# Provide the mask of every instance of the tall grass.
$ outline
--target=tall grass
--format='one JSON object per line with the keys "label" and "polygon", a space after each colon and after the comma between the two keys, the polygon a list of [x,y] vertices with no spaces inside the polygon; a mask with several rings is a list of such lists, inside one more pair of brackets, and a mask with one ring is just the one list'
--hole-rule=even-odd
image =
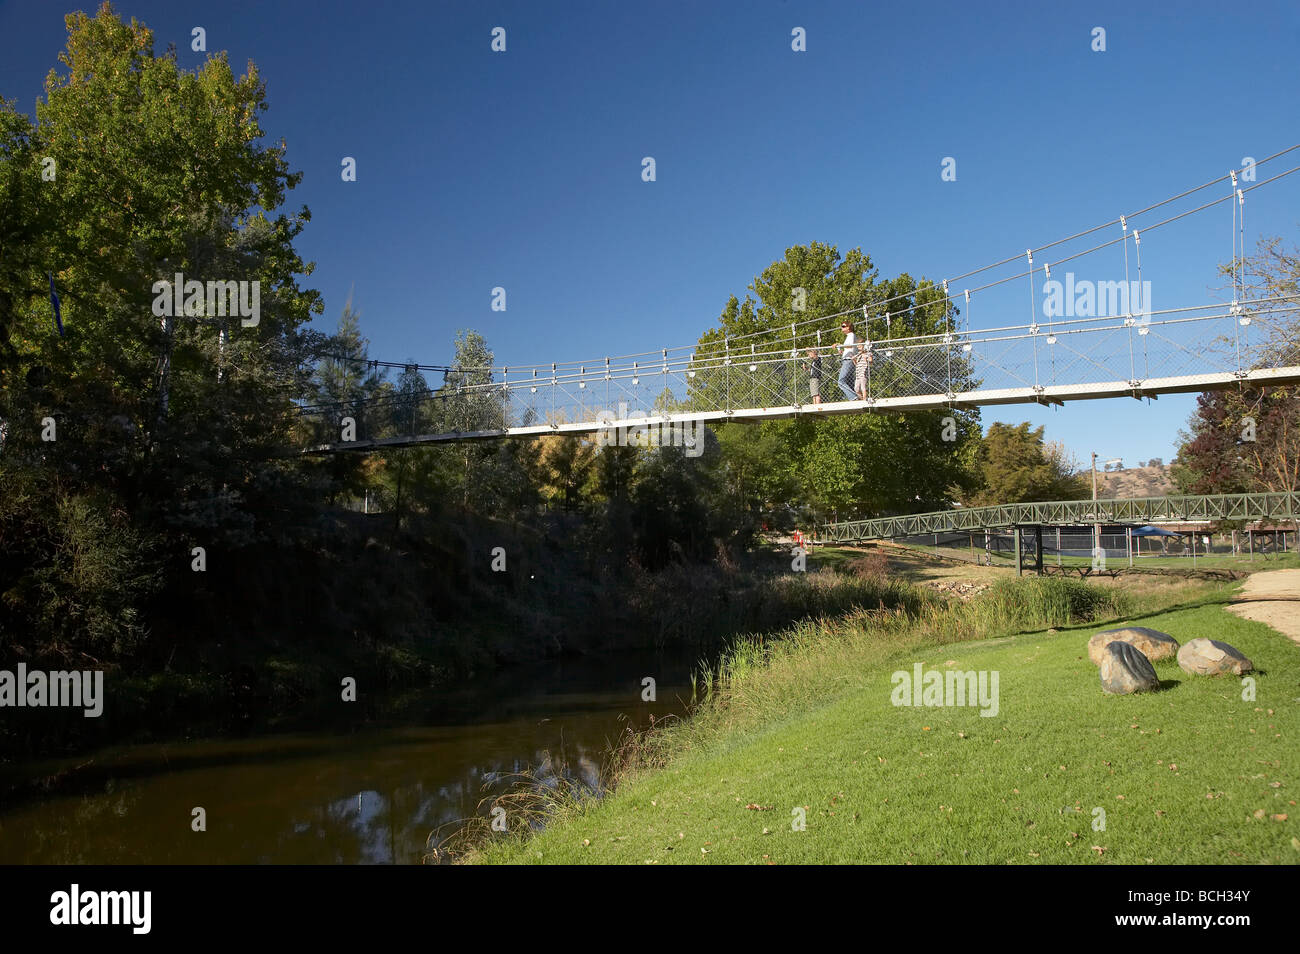
{"label": "tall grass", "polygon": [[690,719],[658,732],[647,733],[633,746],[625,746],[625,757],[617,770],[620,777],[665,764],[684,751],[722,743],[739,731],[760,728],[821,705],[867,681],[871,671],[890,658],[924,647],[1057,627],[1126,618],[1142,611],[1162,609],[1200,597],[1217,587],[1191,581],[1144,592],[1140,598],[1118,587],[1097,585],[1076,579],[1036,578],[999,581],[986,592],[967,602],[948,602],[922,588],[903,583],[876,583],[860,580],[844,581],[847,585],[873,587],[878,599],[837,616],[804,621],[776,635],[747,635],[736,640],[715,666],[703,668],[696,676],[697,704]]}
{"label": "tall grass", "polygon": [[717,645],[720,637],[784,630],[797,620],[823,618],[858,611],[868,607],[901,607],[912,613],[941,599],[927,590],[873,576],[852,577],[824,570],[812,573],[789,573],[772,576],[722,573],[713,568],[673,565],[646,577],[638,587],[618,590],[612,607],[596,606],[592,612],[611,625],[635,619],[637,628],[652,635],[655,645]]}
{"label": "tall grass", "polygon": [[485,783],[475,812],[470,818],[447,823],[429,834],[421,861],[426,864],[442,864],[466,861],[485,848],[498,845],[505,840],[522,841],[545,825],[581,809],[582,805],[601,794],[565,764],[555,762],[548,756],[543,765]]}
{"label": "tall grass", "polygon": [[[501,833],[491,833],[486,808],[508,804],[512,821],[509,838],[523,840],[542,826],[582,811],[592,799],[641,773],[663,767],[690,752],[722,745],[817,707],[865,683],[881,663],[917,648],[1121,618],[1209,598],[1223,587],[1188,581],[1133,593],[1122,588],[1063,578],[1003,579],[969,602],[950,601],[927,588],[887,579],[872,566],[863,566],[852,576],[827,571],[770,580],[768,600],[783,613],[805,611],[807,618],[776,633],[744,635],[734,640],[716,664],[698,670],[691,715],[638,732],[629,729],[604,764],[600,791],[586,790],[565,777],[543,784],[530,772],[518,777],[508,793],[487,796],[475,818],[455,831],[429,855],[429,860],[472,860],[479,850],[500,843]],[[733,597],[732,618],[762,618],[763,594],[757,592]]]}

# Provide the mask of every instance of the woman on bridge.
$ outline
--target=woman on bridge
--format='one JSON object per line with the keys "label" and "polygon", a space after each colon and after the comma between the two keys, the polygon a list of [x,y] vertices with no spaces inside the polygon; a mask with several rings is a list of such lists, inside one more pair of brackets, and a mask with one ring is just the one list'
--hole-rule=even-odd
{"label": "woman on bridge", "polygon": [[859,400],[854,387],[855,370],[854,357],[855,347],[857,342],[852,323],[845,319],[839,328],[846,336],[841,349],[842,361],[838,381],[847,401]]}

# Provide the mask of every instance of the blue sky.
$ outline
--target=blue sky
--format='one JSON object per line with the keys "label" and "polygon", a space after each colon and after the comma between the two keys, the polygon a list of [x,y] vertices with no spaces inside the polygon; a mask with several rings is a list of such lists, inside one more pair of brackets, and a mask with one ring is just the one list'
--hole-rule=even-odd
{"label": "blue sky", "polygon": [[[375,358],[447,362],[457,328],[480,330],[504,364],[600,357],[690,343],[716,321],[722,306],[790,245],[819,241],[867,251],[884,277],[903,271],[939,280],[1113,219],[1299,142],[1300,8],[1297,4],[965,3],[473,3],[193,2],[142,0],[115,5],[153,28],[158,52],[174,41],[183,65],[197,66],[205,55],[190,51],[191,27],[204,26],[209,50],[227,49],[237,71],[252,58],[268,86],[267,134],[288,140],[290,165],[306,173],[290,204],[310,206],[314,218],[298,242],[327,305],[319,324],[331,329],[351,288]],[[1169,395],[1156,402],[1080,402],[1058,410],[1023,406],[984,409],[984,422],[1032,420],[1077,454],[1169,459],[1195,398]],[[1155,308],[1205,302],[1218,284],[1214,266],[1232,255],[1227,203],[1142,245]],[[0,92],[30,111],[65,39],[67,2],[0,3]],[[1294,243],[1300,219],[1300,174],[1255,192],[1248,206],[1249,237],[1277,233]],[[1031,316],[1024,284],[977,300],[974,327],[1024,323]],[[345,184],[338,173],[344,155],[357,158],[358,181]],[[1078,267],[1080,277],[1115,279],[1104,264]],[[641,157],[656,157],[657,182],[641,181]],[[491,30],[507,29],[507,52],[491,52]],[[1300,163],[1295,152],[1262,171],[1260,178]],[[506,312],[490,310],[494,285],[507,290]],[[792,28],[806,29],[807,52],[791,51]],[[957,181],[942,182],[939,164],[956,158]],[[1096,26],[1106,29],[1106,52],[1090,49]]]}

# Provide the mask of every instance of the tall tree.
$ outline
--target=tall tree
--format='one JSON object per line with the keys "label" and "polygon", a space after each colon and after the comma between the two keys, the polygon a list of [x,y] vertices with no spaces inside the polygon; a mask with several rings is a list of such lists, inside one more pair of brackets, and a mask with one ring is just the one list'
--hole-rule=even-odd
{"label": "tall tree", "polygon": [[971,506],[1077,499],[1088,496],[1090,489],[1063,449],[1044,444],[1042,426],[1031,430],[1028,421],[1015,426],[998,422],[991,425],[981,442],[977,456],[979,479],[978,490],[968,499]]}
{"label": "tall tree", "polygon": [[[15,491],[0,518],[0,594],[23,620],[10,630],[34,629],[51,646],[113,651],[144,637],[140,602],[163,574],[192,598],[203,577],[189,572],[189,543],[238,546],[286,529],[305,500],[302,471],[274,457],[289,441],[294,400],[302,396],[319,337],[303,327],[321,307],[318,293],[297,286],[312,270],[293,246],[310,213],[279,211],[301,175],[288,169],[284,145],[262,144],[266,91],[255,66],[236,79],[224,54],[213,55],[197,70],[180,69],[174,53],[154,54],[153,33],[135,20],[125,23],[106,2],[94,15],[67,15],[68,43],[48,77],[32,123],[7,103],[0,105],[0,411],[6,433],[0,483]],[[205,289],[177,313],[168,286],[178,273]],[[235,288],[236,314],[208,299],[207,282]],[[62,329],[51,308],[51,283],[60,301]]]}
{"label": "tall tree", "polygon": [[1300,248],[1285,246],[1280,236],[1266,236],[1259,239],[1254,253],[1233,263],[1220,266],[1220,273],[1231,280],[1233,300],[1264,300],[1261,304],[1245,307],[1252,320],[1250,332],[1262,361],[1270,365],[1300,365]]}
{"label": "tall tree", "polygon": [[[1179,451],[1169,471],[1177,487],[1185,493],[1220,493],[1300,490],[1300,386],[1252,387],[1201,393],[1187,430],[1180,432]],[[1252,308],[1250,331],[1257,345],[1258,364],[1268,367],[1300,364],[1300,250],[1285,247],[1279,237],[1264,237],[1257,244],[1256,253],[1242,262],[1221,266],[1221,273],[1234,278],[1233,295],[1238,300],[1272,298],[1277,300]]]}
{"label": "tall tree", "polygon": [[1286,492],[1300,491],[1300,387],[1243,388],[1239,390],[1206,392],[1198,396],[1197,406],[1186,431],[1180,432],[1179,451],[1171,467],[1171,476],[1181,492],[1196,494],[1240,493],[1265,491]]}
{"label": "tall tree", "polygon": [[[841,340],[836,319],[828,319],[823,328],[800,323],[797,349],[790,325],[814,316],[866,310],[853,316],[860,336],[877,342],[872,394],[878,396],[969,388],[969,371],[956,341],[920,352],[889,346],[903,337],[942,334],[954,328],[956,311],[933,284],[904,274],[882,282],[869,257],[856,248],[842,255],[835,246],[816,243],[790,248],[751,282],[744,301],[732,296],[723,310],[717,327],[702,334],[696,351],[702,369],[711,360],[713,368],[690,379],[690,394],[699,407],[738,407],[756,399],[763,405],[807,403],[807,375],[801,364],[803,351],[820,340],[823,352],[822,399],[838,400],[839,357],[828,350]],[[956,409],[893,415],[869,414],[759,423],[748,441],[769,448],[769,434],[776,434],[782,449],[771,454],[770,472],[760,478],[754,467],[736,464],[732,472],[745,475],[746,484],[785,494],[787,502],[809,506],[819,515],[863,515],[944,507],[951,498],[950,488],[968,484],[969,444],[978,438],[978,411]],[[772,351],[778,359],[754,363],[748,357],[751,342],[756,352]],[[742,458],[742,442],[722,437],[723,450]]]}
{"label": "tall tree", "polygon": [[356,439],[380,436],[385,427],[391,424],[395,406],[378,406],[374,404],[384,382],[385,372],[369,360],[369,340],[361,332],[360,315],[350,295],[341,311],[337,332],[322,344],[322,354],[312,378],[313,397],[326,427],[326,436],[337,442],[342,418],[351,417],[357,423]]}
{"label": "tall tree", "polygon": [[[301,176],[287,169],[284,146],[261,146],[265,88],[254,66],[236,80],[223,53],[211,56],[196,72],[180,69],[172,52],[155,56],[152,32],[134,20],[125,24],[106,2],[93,17],[78,12],[67,16],[68,42],[38,104],[25,181],[40,182],[34,197],[39,233],[25,237],[25,276],[17,276],[27,307],[8,306],[14,370],[43,382],[37,403],[78,437],[46,449],[52,465],[124,491],[129,500],[150,500],[160,518],[217,523],[229,508],[208,503],[246,498],[275,466],[258,463],[287,441],[292,399],[299,395],[317,337],[301,327],[321,307],[318,293],[298,288],[297,277],[312,272],[292,247],[309,213],[275,214]],[[181,314],[158,316],[170,296],[158,293],[179,272],[186,281],[243,283],[244,301],[252,306],[255,282],[258,312],[235,318],[201,297]],[[63,335],[50,318],[47,271],[52,274],[62,302]]]}

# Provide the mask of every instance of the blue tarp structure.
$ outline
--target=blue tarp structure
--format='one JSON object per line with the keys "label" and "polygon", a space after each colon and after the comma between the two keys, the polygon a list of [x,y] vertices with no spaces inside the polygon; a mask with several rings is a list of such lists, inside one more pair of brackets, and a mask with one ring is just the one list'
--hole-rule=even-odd
{"label": "blue tarp structure", "polygon": [[1135,528],[1131,531],[1133,536],[1149,536],[1172,537],[1177,537],[1183,535],[1177,532],[1168,530],[1148,525],[1139,528]]}

